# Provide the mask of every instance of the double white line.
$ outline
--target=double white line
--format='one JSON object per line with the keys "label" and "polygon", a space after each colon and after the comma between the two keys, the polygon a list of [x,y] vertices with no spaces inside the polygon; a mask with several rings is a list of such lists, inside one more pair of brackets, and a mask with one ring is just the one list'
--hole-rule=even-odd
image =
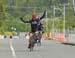
{"label": "double white line", "polygon": [[12,44],[12,39],[10,39],[10,47],[12,54],[13,58],[17,58],[16,55],[15,51]]}

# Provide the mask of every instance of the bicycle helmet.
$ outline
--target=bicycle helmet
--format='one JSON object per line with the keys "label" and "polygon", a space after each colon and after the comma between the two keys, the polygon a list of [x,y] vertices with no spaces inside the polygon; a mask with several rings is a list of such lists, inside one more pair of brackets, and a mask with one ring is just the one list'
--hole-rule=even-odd
{"label": "bicycle helmet", "polygon": [[36,18],[37,14],[36,13],[32,13],[32,18]]}

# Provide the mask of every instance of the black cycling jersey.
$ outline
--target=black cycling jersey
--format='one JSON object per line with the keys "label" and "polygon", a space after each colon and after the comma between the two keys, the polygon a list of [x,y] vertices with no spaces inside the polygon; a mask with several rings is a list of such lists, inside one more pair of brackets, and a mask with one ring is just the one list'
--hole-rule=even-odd
{"label": "black cycling jersey", "polygon": [[21,22],[22,21],[25,23],[30,23],[31,25],[31,32],[42,31],[42,27],[41,29],[42,25],[41,21],[40,23],[41,19],[43,19],[45,16],[45,11],[43,15],[43,16],[39,18],[36,18],[32,19],[34,18],[30,19],[32,20],[26,21],[21,18]]}

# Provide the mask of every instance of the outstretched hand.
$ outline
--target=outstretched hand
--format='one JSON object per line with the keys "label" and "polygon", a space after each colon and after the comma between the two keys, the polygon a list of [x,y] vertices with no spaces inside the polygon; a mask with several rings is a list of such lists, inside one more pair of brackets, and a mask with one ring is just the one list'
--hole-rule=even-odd
{"label": "outstretched hand", "polygon": [[21,17],[20,20],[23,21],[23,17]]}
{"label": "outstretched hand", "polygon": [[22,20],[23,20],[23,17],[19,18]]}
{"label": "outstretched hand", "polygon": [[45,13],[47,13],[47,10],[44,10]]}
{"label": "outstretched hand", "polygon": [[47,16],[47,10],[44,11],[45,16]]}

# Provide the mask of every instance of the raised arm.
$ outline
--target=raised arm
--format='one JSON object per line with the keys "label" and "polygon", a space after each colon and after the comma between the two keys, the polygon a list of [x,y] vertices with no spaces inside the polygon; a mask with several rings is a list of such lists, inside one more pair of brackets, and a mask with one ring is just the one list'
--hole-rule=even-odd
{"label": "raised arm", "polygon": [[22,18],[20,18],[22,22],[26,23],[30,23],[30,21],[26,21]]}
{"label": "raised arm", "polygon": [[46,9],[43,14],[40,18],[40,20],[44,18],[45,18],[46,14]]}

